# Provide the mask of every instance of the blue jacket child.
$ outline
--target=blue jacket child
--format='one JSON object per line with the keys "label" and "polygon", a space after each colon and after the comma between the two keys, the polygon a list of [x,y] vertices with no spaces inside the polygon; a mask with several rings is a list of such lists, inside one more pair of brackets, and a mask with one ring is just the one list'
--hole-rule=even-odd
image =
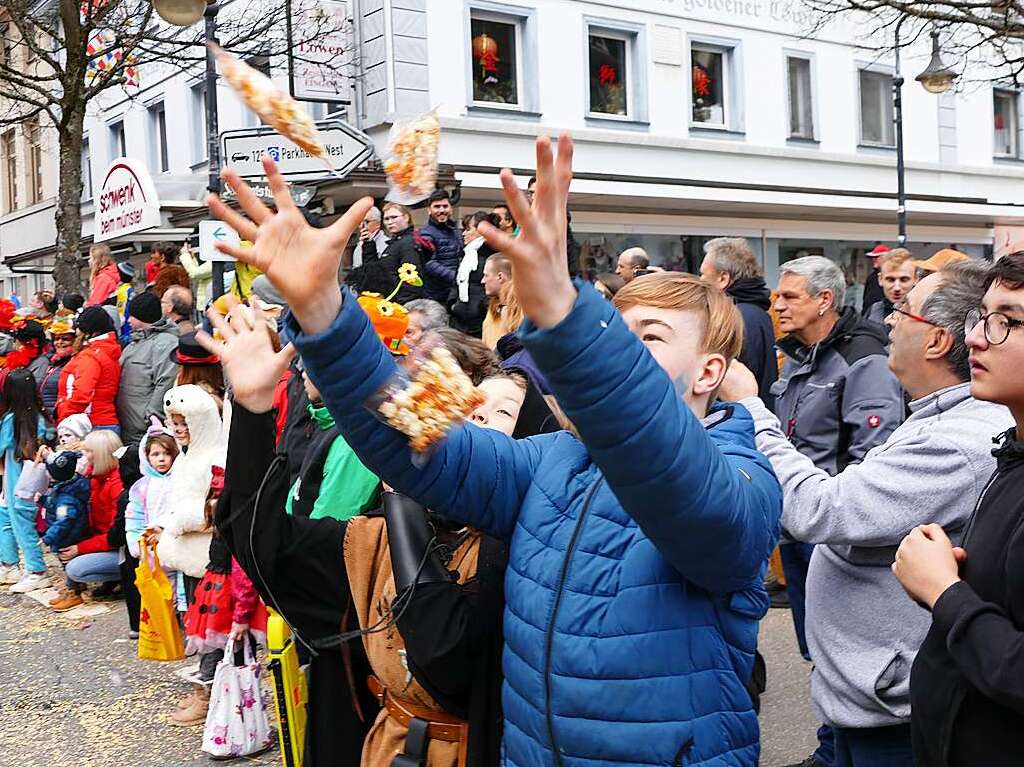
{"label": "blue jacket child", "polygon": [[46,469],[56,483],[42,498],[47,529],[41,541],[55,553],[60,549],[73,545],[87,537],[89,533],[89,508],[90,480],[76,473],[76,464],[81,454],[65,450],[46,461]]}

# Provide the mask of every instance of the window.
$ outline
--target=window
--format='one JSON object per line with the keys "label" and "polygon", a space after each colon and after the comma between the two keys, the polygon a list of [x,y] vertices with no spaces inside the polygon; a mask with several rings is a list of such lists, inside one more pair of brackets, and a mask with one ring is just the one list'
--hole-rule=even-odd
{"label": "window", "polygon": [[862,144],[891,147],[895,145],[894,128],[893,79],[890,74],[861,70],[860,75],[861,139]]}
{"label": "window", "polygon": [[493,105],[520,106],[519,84],[521,79],[521,43],[522,33],[520,23],[480,12],[473,12],[470,23],[470,42],[473,71],[472,81],[473,101]]}
{"label": "window", "polygon": [[109,143],[108,147],[111,160],[127,156],[126,145],[126,136],[123,121],[119,121],[108,125],[108,137]]}
{"label": "window", "polygon": [[17,187],[17,166],[15,130],[13,128],[0,135],[0,154],[2,154],[3,172],[3,209],[6,214],[18,208]]}
{"label": "window", "polygon": [[92,182],[92,170],[90,144],[88,139],[84,139],[82,147],[81,160],[81,177],[83,185],[81,199],[84,201],[91,200],[93,195]]}
{"label": "window", "polygon": [[627,69],[630,53],[629,47],[631,40],[623,35],[606,32],[593,32],[588,35],[589,51],[589,112],[599,115],[626,116],[630,113],[629,73]]}
{"label": "window", "polygon": [[815,139],[814,127],[812,92],[811,63],[809,59],[791,56],[787,58],[787,70],[789,97],[789,134],[790,138]]}
{"label": "window", "polygon": [[993,94],[994,112],[994,155],[1000,157],[1019,157],[1018,127],[1018,104],[1019,94],[1015,92],[994,90]]}
{"label": "window", "polygon": [[207,129],[206,111],[207,107],[207,91],[205,82],[199,82],[191,87],[191,117],[193,152],[192,150],[193,163],[198,165],[208,160]]}
{"label": "window", "polygon": [[13,61],[13,42],[11,38],[11,30],[9,24],[0,25],[0,64],[11,64]]}
{"label": "window", "polygon": [[[269,57],[261,55],[256,55],[245,60],[247,64],[268,77],[271,77],[271,69]],[[262,124],[261,118],[254,112],[246,107],[243,107],[244,115],[244,120],[246,127],[256,127]]]}
{"label": "window", "polygon": [[728,72],[727,52],[694,44],[691,49],[692,79],[692,122],[703,127],[727,127],[727,111],[726,96],[728,92],[726,80]]}
{"label": "window", "polygon": [[42,157],[42,134],[37,116],[24,121],[24,130],[26,145],[26,185],[29,205],[40,202],[43,198]]}
{"label": "window", "polygon": [[166,118],[166,112],[163,101],[149,107],[151,166],[159,173],[169,172],[169,155]]}

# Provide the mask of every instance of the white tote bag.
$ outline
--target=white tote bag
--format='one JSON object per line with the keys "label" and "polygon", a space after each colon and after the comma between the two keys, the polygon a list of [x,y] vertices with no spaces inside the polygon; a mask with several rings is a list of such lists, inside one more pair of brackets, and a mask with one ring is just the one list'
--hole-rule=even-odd
{"label": "white tote bag", "polygon": [[202,750],[214,757],[237,757],[251,755],[267,750],[275,742],[276,734],[268,721],[269,697],[261,689],[261,666],[253,657],[248,638],[242,639],[244,660],[242,665],[236,666],[234,660],[234,637],[229,637],[223,658],[218,665],[212,682],[209,707],[202,740]]}

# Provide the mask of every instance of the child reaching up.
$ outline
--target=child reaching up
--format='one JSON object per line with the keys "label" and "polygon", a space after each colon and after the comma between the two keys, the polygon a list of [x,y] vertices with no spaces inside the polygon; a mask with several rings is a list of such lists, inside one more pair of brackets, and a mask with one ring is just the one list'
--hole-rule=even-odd
{"label": "child reaching up", "polygon": [[55,554],[61,549],[79,543],[89,535],[89,499],[91,488],[89,479],[77,473],[76,466],[80,456],[77,452],[64,451],[53,455],[45,462],[46,469],[54,483],[41,500],[44,510],[47,529],[41,541]]}

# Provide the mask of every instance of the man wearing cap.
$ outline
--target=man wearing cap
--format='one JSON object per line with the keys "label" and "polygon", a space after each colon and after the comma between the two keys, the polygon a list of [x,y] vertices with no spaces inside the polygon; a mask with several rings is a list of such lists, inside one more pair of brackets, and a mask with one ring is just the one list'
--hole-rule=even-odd
{"label": "man wearing cap", "polygon": [[122,438],[126,445],[142,438],[150,424],[150,416],[163,414],[163,396],[173,386],[178,368],[169,355],[177,348],[179,331],[175,324],[162,313],[160,301],[152,292],[144,291],[133,298],[128,307],[128,321],[132,329],[130,341],[121,354],[122,377],[117,397],[117,412],[122,431]]}
{"label": "man wearing cap", "polygon": [[948,264],[957,262],[970,260],[971,257],[966,254],[956,250],[947,248],[939,250],[928,259],[920,261],[915,261],[914,265],[919,274],[924,273],[935,273],[940,271]]}
{"label": "man wearing cap", "polygon": [[865,317],[875,302],[883,299],[883,292],[879,279],[881,258],[891,249],[886,245],[878,243],[872,250],[867,252],[866,256],[872,260],[872,271],[866,279],[864,289],[861,314]]}
{"label": "man wearing cap", "polygon": [[120,431],[115,403],[121,374],[120,356],[121,348],[110,316],[102,307],[93,305],[84,308],[75,321],[76,335],[76,347],[80,349],[62,370],[58,386],[57,421],[75,413],[87,413],[95,427]]}

